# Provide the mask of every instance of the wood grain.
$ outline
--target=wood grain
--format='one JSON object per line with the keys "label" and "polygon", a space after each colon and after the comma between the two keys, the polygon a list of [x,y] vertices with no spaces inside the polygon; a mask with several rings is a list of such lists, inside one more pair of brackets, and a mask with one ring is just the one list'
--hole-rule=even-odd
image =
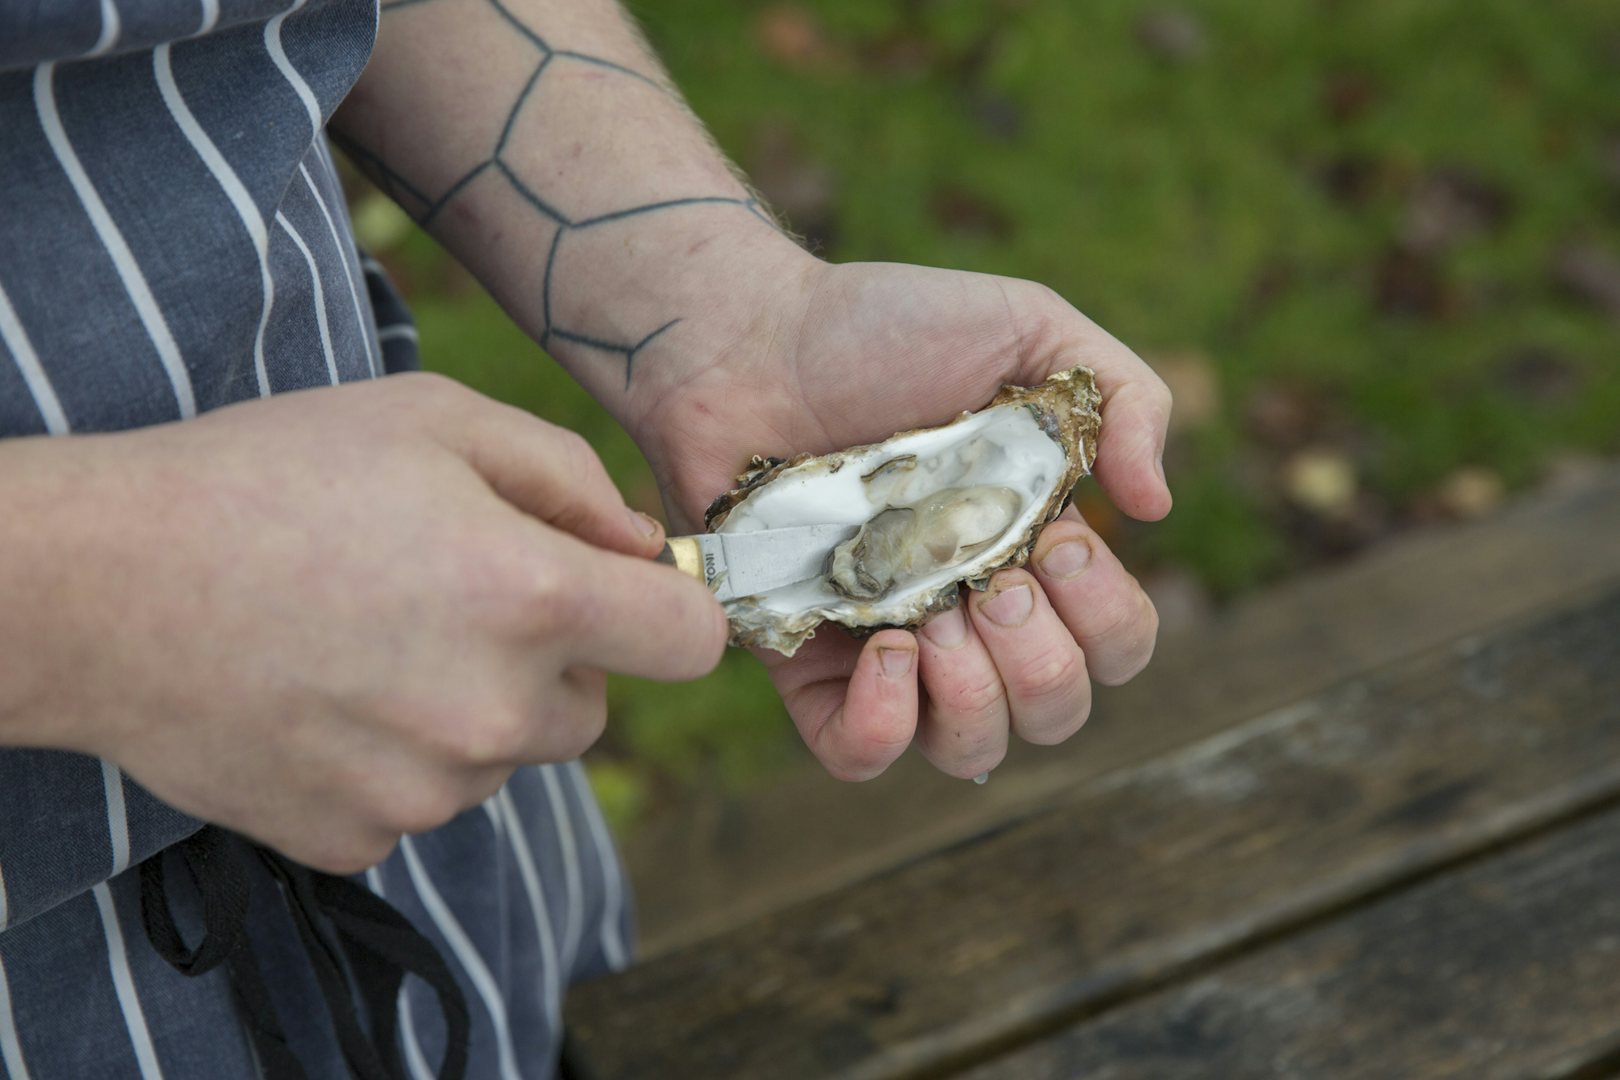
{"label": "wood grain", "polygon": [[1417,533],[1362,560],[1261,594],[1193,634],[1165,640],[1150,668],[1128,687],[1099,689],[1093,716],[1081,735],[1059,747],[1016,746],[984,787],[947,779],[910,754],[879,780],[860,785],[839,784],[810,762],[746,796],[728,795],[718,783],[665,810],[623,839],[626,858],[640,901],[643,955],[652,956],[788,905],[843,886],[1016,818],[1089,778],[1149,760],[1326,687],[1339,679],[1526,615],[1620,576],[1620,470],[1612,468],[1526,501],[1490,521]]}
{"label": "wood grain", "polygon": [[1585,598],[1563,613],[1462,641],[1367,675],[1131,769],[1082,782],[1035,814],[841,891],[746,925],[715,941],[675,951],[615,979],[578,988],[568,1010],[583,1045],[605,1077],[893,1077],[942,1069],[1102,1008],[1473,853],[1620,796],[1620,591]]}
{"label": "wood grain", "polygon": [[1611,811],[1367,908],[1207,976],[1146,999],[966,1074],[974,1080],[1129,1080],[1135,1078],[1325,1077],[1411,1080],[1574,1077],[1620,1066],[1620,811]]}

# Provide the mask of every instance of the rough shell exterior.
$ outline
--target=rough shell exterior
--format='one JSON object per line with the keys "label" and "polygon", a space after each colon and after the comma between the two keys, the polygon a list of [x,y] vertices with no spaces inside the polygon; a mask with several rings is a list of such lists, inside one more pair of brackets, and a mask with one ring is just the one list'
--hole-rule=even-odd
{"label": "rough shell exterior", "polygon": [[[885,627],[917,628],[935,614],[959,604],[961,583],[982,591],[995,571],[1026,564],[1040,531],[1068,506],[1073,485],[1092,470],[1100,431],[1099,396],[1092,370],[1079,366],[1057,373],[1035,387],[1004,386],[979,412],[1004,405],[1023,405],[1031,411],[1043,431],[1063,447],[1069,466],[1046,508],[1027,531],[1007,548],[1007,556],[978,576],[956,580],[922,597],[899,620],[873,623],[842,623],[851,634],[865,636]],[[819,460],[817,455],[803,454],[787,459],[755,456],[737,480],[737,486],[716,499],[705,512],[705,526],[714,533],[737,507],[788,469]],[[783,632],[783,628],[755,623],[749,616],[745,599],[736,610],[731,610],[732,644],[773,648],[790,655],[815,628]],[[838,459],[861,456],[899,438],[928,428],[899,432],[879,443],[856,446],[819,458]],[[977,413],[965,412],[942,429],[960,424]]]}

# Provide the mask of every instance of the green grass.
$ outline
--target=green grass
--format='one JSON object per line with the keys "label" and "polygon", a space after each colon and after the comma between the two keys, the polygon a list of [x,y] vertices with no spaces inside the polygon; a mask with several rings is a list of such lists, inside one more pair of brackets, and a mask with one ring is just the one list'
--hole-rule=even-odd
{"label": "green grass", "polygon": [[[1147,356],[1192,352],[1212,368],[1218,393],[1208,420],[1177,435],[1168,460],[1178,508],[1161,526],[1112,526],[1134,567],[1183,567],[1224,598],[1319,561],[1329,552],[1277,489],[1280,465],[1298,447],[1261,432],[1249,415],[1258,394],[1309,403],[1315,420],[1302,439],[1348,457],[1380,533],[1422,517],[1436,487],[1463,465],[1486,468],[1512,489],[1533,483],[1557,457],[1620,450],[1620,337],[1614,315],[1562,288],[1552,268],[1572,242],[1620,253],[1620,6],[1609,1],[1211,0],[1168,10],[1192,21],[1202,46],[1177,59],[1144,46],[1142,26],[1162,5],[1062,0],[847,0],[776,6],[732,0],[645,0],[635,6],[676,77],[723,147],[747,167],[821,170],[829,197],[796,224],[826,238],[828,258],[908,260],[1041,279]],[[610,752],[622,812],[660,781],[746,783],[795,751],[779,706],[752,661],[737,655],[713,679],[678,689],[615,681]],[[589,435],[633,503],[657,504],[631,442],[493,308],[442,268],[429,242],[414,236],[394,256],[412,280],[429,364]],[[786,13],[810,28],[810,50],[783,57],[762,46],[761,25]],[[1411,241],[1412,220],[1435,190],[1463,208],[1435,242]]]}

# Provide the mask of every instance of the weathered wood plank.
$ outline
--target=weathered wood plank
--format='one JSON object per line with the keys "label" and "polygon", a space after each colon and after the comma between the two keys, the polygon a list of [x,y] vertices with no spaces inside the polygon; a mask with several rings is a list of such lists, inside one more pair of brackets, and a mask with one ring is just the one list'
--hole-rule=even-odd
{"label": "weathered wood plank", "polygon": [[1620,1035],[1620,811],[1611,811],[1385,900],[1200,979],[1148,998],[968,1073],[972,1080],[1017,1080],[1270,1077],[1469,1078],[1568,1077],[1620,1067],[1614,1055]]}
{"label": "weathered wood plank", "polygon": [[881,1077],[929,1070],[1144,991],[1174,976],[1467,854],[1620,795],[1620,591],[1589,597],[1568,612],[1458,643],[1387,668],[1140,766],[1086,782],[1039,814],[824,898],[806,903],[576,992],[569,1011],[583,1045],[607,1077]]}
{"label": "weathered wood plank", "polygon": [[650,956],[851,882],[1000,824],[1093,776],[1142,762],[1321,689],[1339,679],[1533,612],[1574,593],[1620,577],[1620,470],[1611,469],[1565,488],[1542,494],[1489,521],[1414,534],[1357,562],[1262,594],[1193,634],[1163,641],[1153,666],[1128,687],[1099,690],[1094,716],[1081,736],[1056,749],[1017,746],[984,787],[948,780],[911,754],[876,782],[840,785],[811,763],[744,797],[698,791],[624,838],[626,859],[640,899],[643,954]]}

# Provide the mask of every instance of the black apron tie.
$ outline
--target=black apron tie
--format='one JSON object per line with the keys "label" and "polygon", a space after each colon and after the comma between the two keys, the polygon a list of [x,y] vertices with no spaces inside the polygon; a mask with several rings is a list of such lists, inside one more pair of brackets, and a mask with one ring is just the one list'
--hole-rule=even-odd
{"label": "black apron tie", "polygon": [[[140,865],[142,918],[148,938],[161,956],[184,975],[199,976],[225,962],[229,980],[266,1080],[306,1080],[306,1075],[286,1038],[244,929],[252,881],[266,872],[278,882],[326,1003],[348,1070],[358,1080],[405,1080],[398,1044],[398,1005],[400,989],[407,973],[421,977],[437,994],[446,1027],[446,1050],[438,1072],[439,1080],[460,1080],[465,1074],[469,1042],[469,1018],[465,999],[449,968],[430,941],[381,898],[350,879],[318,872],[220,827],[208,826],[171,849],[180,857],[202,898],[204,936],[194,949],[186,946],[174,921],[166,891],[163,852]],[[345,960],[367,1015],[371,1036],[361,1022],[344,970]]]}

